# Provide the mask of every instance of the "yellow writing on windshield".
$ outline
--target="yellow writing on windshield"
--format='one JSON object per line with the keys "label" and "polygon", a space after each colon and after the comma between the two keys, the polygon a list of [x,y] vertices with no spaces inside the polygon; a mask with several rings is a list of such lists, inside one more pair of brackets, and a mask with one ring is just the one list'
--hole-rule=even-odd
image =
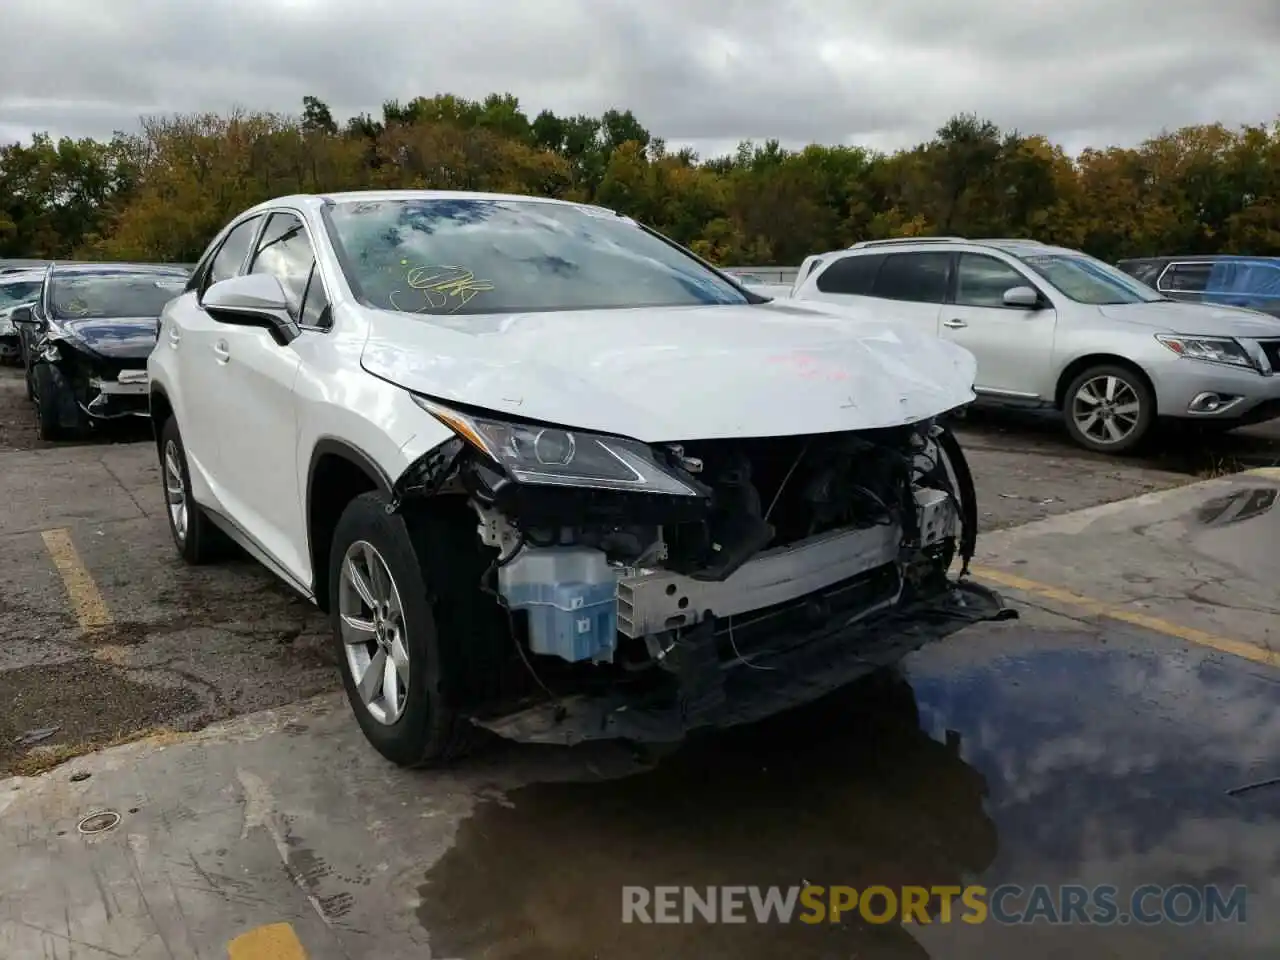
{"label": "yellow writing on windshield", "polygon": [[[443,309],[453,303],[453,311],[462,308],[479,294],[496,289],[492,281],[477,279],[472,271],[459,266],[441,265],[411,267],[406,271],[405,280],[410,289],[420,294],[426,302],[420,309]],[[405,309],[392,294],[392,303],[398,309]]]}

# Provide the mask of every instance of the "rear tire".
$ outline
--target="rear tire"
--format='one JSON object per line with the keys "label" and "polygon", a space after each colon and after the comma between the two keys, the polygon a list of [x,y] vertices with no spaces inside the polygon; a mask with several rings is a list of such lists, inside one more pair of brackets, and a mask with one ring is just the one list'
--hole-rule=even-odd
{"label": "rear tire", "polygon": [[1069,384],[1064,396],[1063,411],[1068,432],[1077,445],[1100,453],[1123,454],[1135,451],[1148,439],[1156,419],[1156,402],[1154,394],[1144,379],[1131,369],[1115,365],[1100,365],[1084,370]]}
{"label": "rear tire", "polygon": [[204,565],[222,558],[227,552],[228,540],[193,499],[188,464],[176,417],[170,416],[165,422],[160,432],[159,449],[160,468],[166,503],[166,515],[172,540],[180,556],[190,565]]}
{"label": "rear tire", "polygon": [[[505,615],[480,592],[476,565],[485,561],[477,548],[474,518],[455,530],[449,519],[425,512],[408,517],[403,513],[387,514],[383,495],[371,491],[355,497],[343,511],[334,531],[329,564],[329,607],[335,646],[349,703],[367,740],[383,757],[402,767],[442,765],[466,754],[481,731],[464,714],[498,675],[500,665],[482,656],[505,638]],[[414,544],[429,545],[420,555]]]}

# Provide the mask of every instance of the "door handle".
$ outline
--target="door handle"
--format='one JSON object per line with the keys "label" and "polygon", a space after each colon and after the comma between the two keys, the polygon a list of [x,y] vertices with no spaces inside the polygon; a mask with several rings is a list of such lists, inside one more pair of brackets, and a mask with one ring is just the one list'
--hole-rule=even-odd
{"label": "door handle", "polygon": [[230,355],[229,349],[225,340],[220,340],[215,343],[213,350],[218,362],[224,364],[229,361]]}
{"label": "door handle", "polygon": [[170,345],[175,348],[180,344],[181,338],[180,332],[175,328],[170,327],[168,338]]}
{"label": "door handle", "polygon": [[968,326],[967,322],[957,318],[944,321],[942,325],[947,328],[954,329],[964,328]]}

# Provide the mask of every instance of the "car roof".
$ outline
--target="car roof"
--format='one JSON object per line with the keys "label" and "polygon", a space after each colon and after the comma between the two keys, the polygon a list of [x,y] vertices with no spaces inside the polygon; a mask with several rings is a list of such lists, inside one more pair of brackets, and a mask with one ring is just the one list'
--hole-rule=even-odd
{"label": "car roof", "polygon": [[118,262],[55,262],[51,265],[50,273],[58,276],[75,275],[91,275],[108,276],[160,274],[168,276],[188,276],[190,272],[189,268],[177,265]]}
{"label": "car roof", "polygon": [[573,202],[538,196],[517,194],[450,190],[391,189],[379,190],[330,192],[321,194],[297,194],[278,197],[261,203],[243,212],[247,214],[281,206],[295,206],[314,210],[326,205],[348,202],[372,202],[402,200],[455,200],[517,201],[590,208],[615,213],[612,209],[595,204]]}
{"label": "car roof", "polygon": [[1019,258],[1034,255],[1062,255],[1081,256],[1082,252],[1075,249],[1044,243],[1028,238],[967,238],[955,236],[938,237],[910,237],[863,241],[846,248],[832,250],[812,256],[824,258],[856,254],[881,253],[903,248],[916,252],[926,249],[945,249],[949,247],[969,247],[995,249]]}
{"label": "car roof", "polygon": [[1245,255],[1237,254],[1191,254],[1189,255],[1165,255],[1145,257],[1126,258],[1118,262],[1129,263],[1143,263],[1164,264],[1178,262],[1215,262],[1224,261],[1275,264],[1280,263],[1280,257],[1274,256]]}

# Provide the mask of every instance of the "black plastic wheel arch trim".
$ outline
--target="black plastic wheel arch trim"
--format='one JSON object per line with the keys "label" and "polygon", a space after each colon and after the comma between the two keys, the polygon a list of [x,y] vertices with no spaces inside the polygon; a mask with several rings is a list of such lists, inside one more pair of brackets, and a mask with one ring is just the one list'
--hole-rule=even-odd
{"label": "black plastic wheel arch trim", "polygon": [[961,501],[961,518],[963,526],[959,550],[962,561],[961,578],[968,574],[970,562],[976,550],[978,515],[976,488],[971,471],[959,442],[952,431],[945,427],[941,427],[936,439],[946,456],[960,488],[957,492]]}

